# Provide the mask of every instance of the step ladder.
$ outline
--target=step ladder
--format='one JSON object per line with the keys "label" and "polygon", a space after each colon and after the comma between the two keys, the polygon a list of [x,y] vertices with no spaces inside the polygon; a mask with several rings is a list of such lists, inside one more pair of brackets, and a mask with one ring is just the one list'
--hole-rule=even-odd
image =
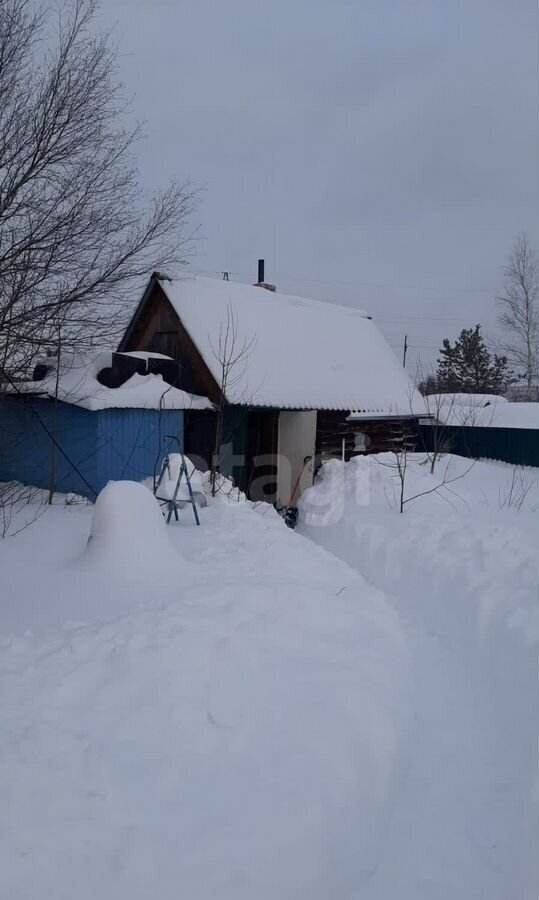
{"label": "step ladder", "polygon": [[187,487],[196,525],[200,526],[200,521],[185,457],[179,440],[176,436],[166,435],[165,440],[177,441],[179,449],[177,453],[181,458],[181,463],[179,472],[172,497],[159,496],[159,490],[166,476],[168,476],[168,480],[172,480],[170,461],[170,453],[168,450],[164,457],[160,473],[154,488],[154,495],[160,504],[164,504],[166,511],[166,524],[169,525],[173,514],[175,518],[175,521],[179,521],[178,510],[179,505],[178,500],[178,495],[183,478]]}

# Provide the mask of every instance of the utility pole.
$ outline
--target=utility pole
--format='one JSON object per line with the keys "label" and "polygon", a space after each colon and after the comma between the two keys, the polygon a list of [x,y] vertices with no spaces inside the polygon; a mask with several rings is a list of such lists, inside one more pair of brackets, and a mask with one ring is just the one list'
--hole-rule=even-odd
{"label": "utility pole", "polygon": [[406,333],[404,337],[403,354],[403,367],[405,367],[406,363],[406,358],[408,346],[407,338],[407,334]]}

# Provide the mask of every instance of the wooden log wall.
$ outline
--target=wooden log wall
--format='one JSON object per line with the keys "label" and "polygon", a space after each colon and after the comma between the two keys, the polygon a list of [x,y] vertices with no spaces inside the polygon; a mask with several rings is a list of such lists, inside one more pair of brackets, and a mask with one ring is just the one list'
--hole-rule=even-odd
{"label": "wooden log wall", "polygon": [[322,461],[331,458],[342,458],[342,442],[345,441],[345,459],[349,460],[352,456],[358,455],[355,449],[355,434],[361,432],[367,435],[370,440],[366,453],[378,453],[392,450],[405,445],[411,450],[415,444],[415,429],[413,420],[382,420],[348,421],[349,411],[319,411],[317,418],[316,453],[318,458]]}

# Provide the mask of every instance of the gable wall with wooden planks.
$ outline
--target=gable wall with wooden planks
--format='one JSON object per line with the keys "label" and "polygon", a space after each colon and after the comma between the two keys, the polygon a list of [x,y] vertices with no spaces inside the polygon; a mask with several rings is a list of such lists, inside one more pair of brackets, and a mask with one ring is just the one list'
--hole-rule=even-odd
{"label": "gable wall with wooden planks", "polygon": [[151,284],[147,295],[140,307],[119,346],[119,351],[142,350],[162,353],[175,359],[180,363],[180,387],[187,392],[206,396],[215,403],[219,402],[220,389],[182,323],[163,291],[158,282],[154,280]]}

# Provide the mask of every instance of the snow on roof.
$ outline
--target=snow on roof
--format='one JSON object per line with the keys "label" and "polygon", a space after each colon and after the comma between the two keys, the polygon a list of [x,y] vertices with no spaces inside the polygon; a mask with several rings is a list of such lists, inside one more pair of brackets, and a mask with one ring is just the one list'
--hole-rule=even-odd
{"label": "snow on roof", "polygon": [[443,392],[445,393],[429,394],[425,396],[425,402],[429,409],[433,410],[442,406],[453,406],[457,404],[471,408],[484,407],[489,405],[508,402],[507,398],[503,396],[495,394],[480,394]]}
{"label": "snow on roof", "polygon": [[207,398],[189,394],[168,384],[163,379],[161,375],[153,374],[142,375],[134,374],[121,387],[111,388],[102,385],[97,379],[97,375],[102,369],[112,366],[112,351],[102,351],[85,354],[68,353],[62,359],[57,387],[56,383],[57,377],[55,359],[47,360],[54,368],[48,372],[43,380],[22,382],[17,383],[16,392],[53,398],[57,396],[61,401],[93,411],[111,408],[186,409],[210,409],[214,407]]}
{"label": "snow on roof", "polygon": [[450,426],[483,427],[523,429],[539,429],[539,402],[508,402],[506,398],[496,395],[440,394],[424,397],[425,412],[435,417],[444,424]]}
{"label": "snow on roof", "polygon": [[160,284],[217,382],[221,383],[220,366],[213,351],[218,347],[220,328],[226,329],[229,309],[237,331],[236,347],[252,342],[247,358],[238,364],[232,373],[226,396],[231,403],[294,409],[363,410],[365,415],[411,414],[411,401],[414,390],[406,373],[368,314],[354,308],[271,292],[261,287],[197,276],[174,281],[162,280]]}

